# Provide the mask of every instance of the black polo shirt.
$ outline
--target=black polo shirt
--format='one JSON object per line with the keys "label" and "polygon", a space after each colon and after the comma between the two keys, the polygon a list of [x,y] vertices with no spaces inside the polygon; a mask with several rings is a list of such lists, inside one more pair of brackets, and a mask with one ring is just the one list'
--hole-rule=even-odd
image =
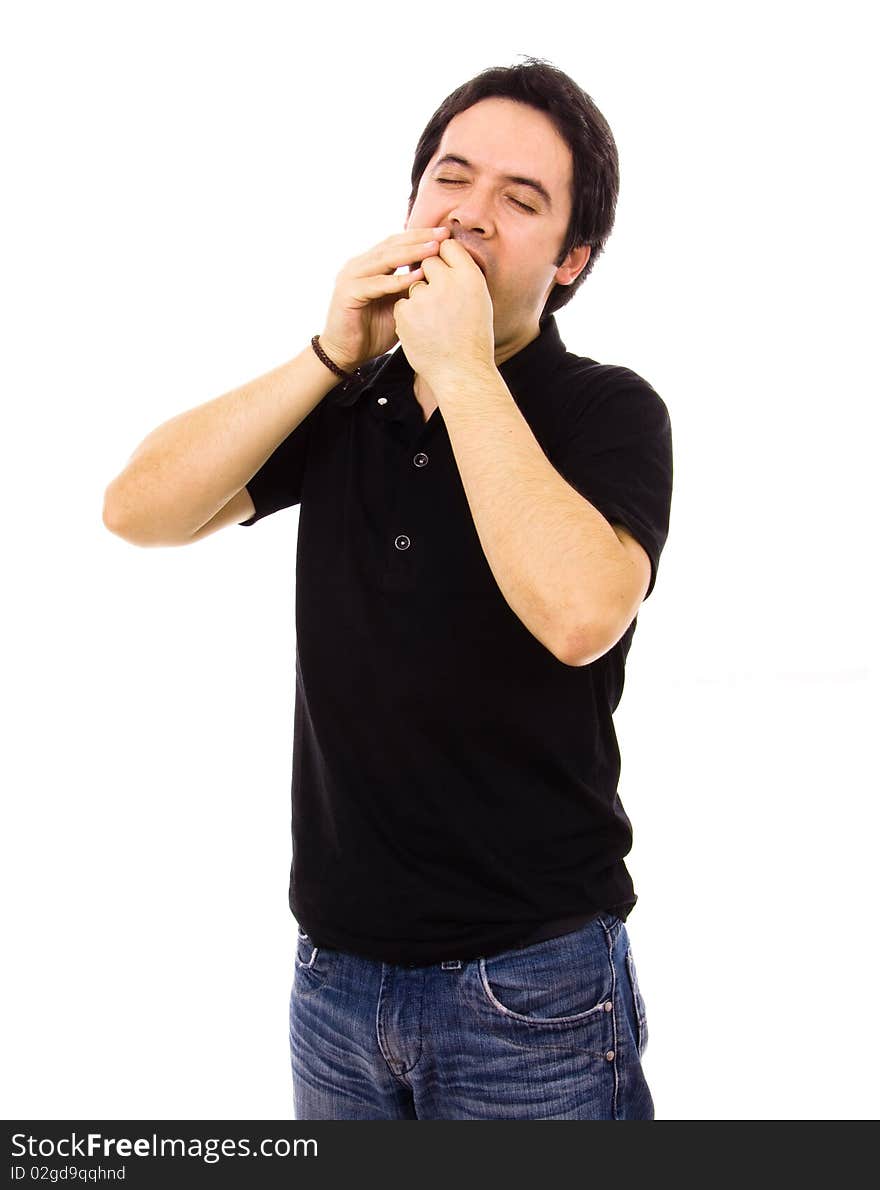
{"label": "black polo shirt", "polygon": [[[413,389],[413,371],[400,345],[363,367],[364,380],[343,382],[326,395],[246,484],[256,511],[242,526],[300,502],[295,581],[296,646],[292,784],[291,912],[314,944],[387,962],[415,964],[480,957],[565,933],[605,910],[626,919],[637,898],[623,858],[631,849],[633,830],[618,796],[620,758],[613,722],[636,620],[608,653],[585,667],[567,666],[534,637],[505,602],[482,551],[440,408],[426,421]],[[498,369],[544,453],[562,475],[611,522],[627,526],[651,559],[650,595],[668,531],[672,483],[671,423],[663,400],[646,381],[627,368],[568,353],[551,314],[533,341]]]}

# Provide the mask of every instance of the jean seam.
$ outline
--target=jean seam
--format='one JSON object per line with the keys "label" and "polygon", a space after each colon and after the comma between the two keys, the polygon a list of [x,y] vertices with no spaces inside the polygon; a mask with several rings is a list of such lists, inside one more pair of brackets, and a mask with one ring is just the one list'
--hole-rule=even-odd
{"label": "jean seam", "polygon": [[637,1049],[640,1058],[643,1056],[647,1040],[647,1023],[645,1007],[636,973],[634,960],[630,946],[628,945],[625,958],[633,1001],[634,1011],[637,1023],[637,1035],[636,1039]]}
{"label": "jean seam", "polygon": [[606,928],[608,951],[608,960],[611,974],[612,988],[611,996],[612,1010],[611,1014],[612,1022],[612,1055],[611,1062],[614,1078],[612,1098],[612,1119],[618,1120],[619,1061],[618,1044],[617,975],[614,960],[614,949],[619,931],[615,932],[614,924]]}

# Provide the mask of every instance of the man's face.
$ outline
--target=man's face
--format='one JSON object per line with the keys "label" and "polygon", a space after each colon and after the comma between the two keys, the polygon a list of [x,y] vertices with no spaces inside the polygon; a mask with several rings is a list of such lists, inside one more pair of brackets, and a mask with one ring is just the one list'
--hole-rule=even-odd
{"label": "man's face", "polygon": [[[482,100],[454,117],[448,124],[439,145],[424,172],[405,228],[443,226],[486,266],[484,271],[493,305],[496,342],[520,336],[525,328],[534,333],[547,297],[555,282],[568,283],[576,277],[588,259],[589,247],[574,250],[559,268],[554,263],[562,246],[571,211],[572,160],[570,150],[544,112],[506,98],[494,97]],[[547,190],[545,196],[526,183],[509,181],[507,175],[531,179]],[[451,154],[466,161],[467,165],[443,159]]]}

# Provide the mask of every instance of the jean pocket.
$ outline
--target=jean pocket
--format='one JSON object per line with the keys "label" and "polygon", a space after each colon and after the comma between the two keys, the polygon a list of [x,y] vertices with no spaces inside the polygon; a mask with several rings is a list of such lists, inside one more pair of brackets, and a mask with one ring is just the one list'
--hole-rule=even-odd
{"label": "jean pocket", "polygon": [[635,963],[630,945],[626,950],[626,966],[629,978],[630,987],[637,1026],[637,1047],[640,1058],[643,1055],[648,1041],[648,1029],[645,1005],[640,989]]}
{"label": "jean pocket", "polygon": [[572,1026],[596,1019],[605,1021],[613,1008],[613,971],[607,931],[601,919],[594,919],[576,931],[517,950],[511,950],[479,960],[479,979],[484,997],[495,1012],[505,1018],[537,1026]]}

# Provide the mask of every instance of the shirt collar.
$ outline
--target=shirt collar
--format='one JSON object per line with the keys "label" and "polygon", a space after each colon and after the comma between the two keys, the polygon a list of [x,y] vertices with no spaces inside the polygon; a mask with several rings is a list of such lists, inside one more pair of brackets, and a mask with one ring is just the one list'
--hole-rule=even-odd
{"label": "shirt collar", "polygon": [[[527,396],[539,380],[545,380],[559,365],[566,352],[554,315],[550,314],[540,322],[539,334],[522,349],[499,366],[498,371],[514,397],[518,400]],[[408,386],[413,383],[414,372],[400,344],[394,351],[370,361],[361,368],[362,377],[344,382],[332,399],[337,404],[349,406],[379,386],[391,388],[400,385]]]}

